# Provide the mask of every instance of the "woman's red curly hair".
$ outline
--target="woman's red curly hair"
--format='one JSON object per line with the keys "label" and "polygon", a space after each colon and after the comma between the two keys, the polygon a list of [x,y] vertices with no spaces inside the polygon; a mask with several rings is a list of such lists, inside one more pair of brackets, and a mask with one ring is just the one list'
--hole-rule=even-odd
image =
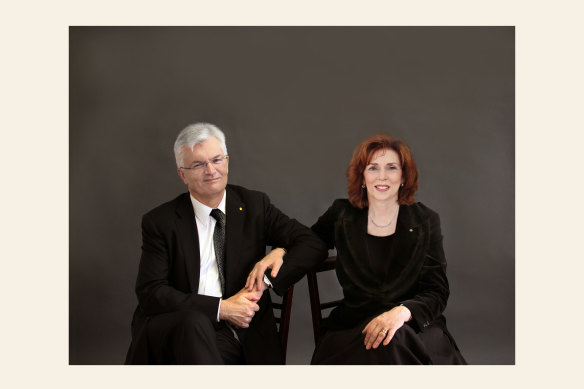
{"label": "woman's red curly hair", "polygon": [[399,188],[398,197],[398,203],[402,205],[411,205],[414,201],[414,195],[418,187],[418,170],[408,145],[402,140],[398,138],[392,137],[384,133],[378,133],[360,142],[354,150],[353,155],[346,172],[348,183],[348,193],[350,203],[355,207],[361,209],[368,207],[367,191],[362,186],[364,182],[363,174],[366,167],[370,162],[373,155],[376,151],[384,149],[390,149],[395,151],[399,155],[402,170],[403,186]]}

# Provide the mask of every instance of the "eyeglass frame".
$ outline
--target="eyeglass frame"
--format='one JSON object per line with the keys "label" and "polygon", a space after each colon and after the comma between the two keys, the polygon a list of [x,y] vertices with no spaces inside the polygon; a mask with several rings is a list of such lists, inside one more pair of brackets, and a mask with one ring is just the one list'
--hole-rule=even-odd
{"label": "eyeglass frame", "polygon": [[[207,168],[209,164],[217,165],[218,166],[224,162],[229,157],[228,154],[223,155],[225,156],[219,157],[215,157],[211,159],[204,162],[200,161],[198,161],[194,164],[198,164],[198,165],[190,167],[184,167],[180,166],[179,168],[184,170],[193,171],[202,171]],[[219,159],[220,159],[220,162],[215,163],[212,161]]]}

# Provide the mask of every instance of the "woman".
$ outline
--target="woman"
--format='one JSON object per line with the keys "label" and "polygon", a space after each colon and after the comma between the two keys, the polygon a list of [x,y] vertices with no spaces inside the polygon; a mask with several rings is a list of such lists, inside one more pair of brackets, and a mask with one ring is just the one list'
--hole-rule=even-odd
{"label": "woman", "polygon": [[312,364],[466,364],[446,326],[443,314],[449,293],[439,219],[438,214],[420,203],[414,203],[414,194],[418,185],[418,172],[408,146],[401,140],[384,134],[376,134],[357,145],[346,173],[348,180],[348,200],[336,200],[311,228],[330,248],[337,248],[336,272],[344,294],[341,305],[333,310],[324,324],[324,331],[313,355]]}

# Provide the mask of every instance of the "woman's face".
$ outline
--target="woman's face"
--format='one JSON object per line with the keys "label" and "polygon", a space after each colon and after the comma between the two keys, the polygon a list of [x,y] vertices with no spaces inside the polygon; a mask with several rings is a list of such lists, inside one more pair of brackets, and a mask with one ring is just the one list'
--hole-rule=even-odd
{"label": "woman's face", "polygon": [[376,201],[397,201],[400,184],[403,182],[401,165],[398,154],[393,149],[383,149],[375,152],[372,156],[370,163],[366,166],[363,174],[369,203]]}

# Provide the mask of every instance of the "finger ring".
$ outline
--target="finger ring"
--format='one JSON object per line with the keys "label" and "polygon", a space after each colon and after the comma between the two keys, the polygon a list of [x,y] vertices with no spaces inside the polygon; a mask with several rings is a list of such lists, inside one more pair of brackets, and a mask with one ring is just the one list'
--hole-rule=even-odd
{"label": "finger ring", "polygon": [[389,329],[384,328],[379,332],[385,335],[386,333],[387,335],[388,330]]}

